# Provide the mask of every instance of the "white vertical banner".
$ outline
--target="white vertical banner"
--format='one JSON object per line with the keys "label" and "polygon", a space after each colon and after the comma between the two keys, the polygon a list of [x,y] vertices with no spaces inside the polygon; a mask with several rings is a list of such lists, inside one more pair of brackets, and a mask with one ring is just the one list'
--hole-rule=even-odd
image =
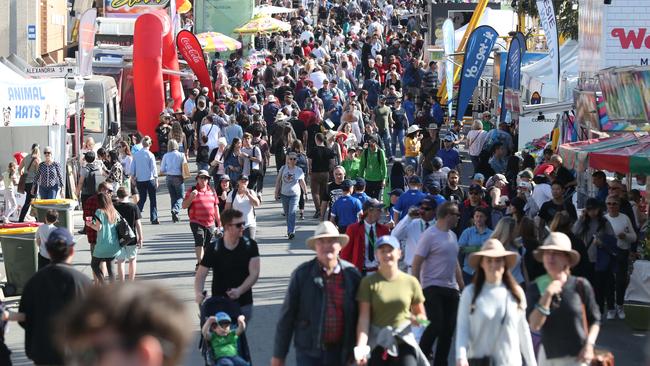
{"label": "white vertical banner", "polygon": [[442,28],[443,32],[443,43],[445,55],[445,68],[446,80],[447,94],[448,116],[452,117],[452,109],[454,78],[454,64],[450,55],[455,53],[455,33],[453,20],[449,18],[444,21]]}
{"label": "white vertical banner", "polygon": [[557,23],[553,4],[552,0],[537,0],[537,4],[539,16],[547,41],[547,45],[552,62],[553,73],[556,77],[558,82],[558,91],[560,84],[560,64],[558,34]]}

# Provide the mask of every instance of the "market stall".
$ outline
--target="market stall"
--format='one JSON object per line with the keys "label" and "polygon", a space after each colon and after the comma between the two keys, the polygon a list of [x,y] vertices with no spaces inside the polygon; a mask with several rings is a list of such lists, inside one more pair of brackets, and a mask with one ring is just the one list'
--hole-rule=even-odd
{"label": "market stall", "polygon": [[570,169],[574,169],[580,172],[585,171],[589,166],[589,162],[590,154],[597,152],[601,152],[605,150],[628,147],[639,143],[640,139],[644,141],[649,137],[641,137],[635,134],[626,134],[617,136],[598,139],[593,139],[563,144],[559,146],[559,155],[563,158],[565,166]]}

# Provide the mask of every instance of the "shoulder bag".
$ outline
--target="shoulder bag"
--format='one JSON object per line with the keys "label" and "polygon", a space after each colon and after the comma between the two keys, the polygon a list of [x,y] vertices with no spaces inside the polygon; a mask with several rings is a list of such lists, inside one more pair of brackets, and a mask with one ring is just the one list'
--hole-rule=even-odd
{"label": "shoulder bag", "polygon": [[118,216],[116,224],[116,228],[118,235],[119,243],[120,247],[122,247],[135,244],[137,240],[135,233],[127,221],[118,213]]}
{"label": "shoulder bag", "polygon": [[25,193],[25,188],[27,176],[30,169],[36,159],[32,157],[29,165],[23,174],[21,174],[17,187],[17,192],[23,194]]}
{"label": "shoulder bag", "polygon": [[[497,342],[501,339],[501,335],[505,321],[507,317],[508,311],[508,299],[509,293],[506,288],[505,306],[505,310],[504,315],[501,320],[499,330],[495,335],[493,345],[489,350],[496,350]],[[484,357],[469,358],[468,361],[469,366],[492,366],[497,364],[494,361],[492,356],[482,356]]]}

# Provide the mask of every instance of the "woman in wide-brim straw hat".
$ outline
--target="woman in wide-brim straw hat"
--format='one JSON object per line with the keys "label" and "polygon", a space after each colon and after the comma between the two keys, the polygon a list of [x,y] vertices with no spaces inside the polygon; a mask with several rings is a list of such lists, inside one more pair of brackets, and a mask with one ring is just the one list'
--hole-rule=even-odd
{"label": "woman in wide-brim straw hat", "polygon": [[526,318],[526,303],[523,291],[509,271],[518,263],[518,254],[507,250],[498,239],[488,239],[483,245],[480,251],[473,253],[469,256],[468,263],[475,271],[472,283],[465,288],[460,299],[457,317],[456,340],[456,349],[457,365],[469,365],[469,359],[490,358],[493,365],[522,366],[522,355],[527,365],[536,365],[535,357],[530,332]]}
{"label": "woman in wide-brim straw hat", "polygon": [[[594,355],[594,345],[599,332],[600,313],[591,284],[584,278],[571,275],[570,269],[580,261],[580,254],[571,248],[571,241],[567,235],[557,232],[552,232],[534,253],[535,259],[542,262],[547,273],[532,282],[527,291],[527,302],[531,305],[528,311],[530,328],[534,331],[541,331],[542,342],[538,355],[538,365],[574,365],[589,364]],[[586,329],[584,323],[585,317],[587,324]]]}

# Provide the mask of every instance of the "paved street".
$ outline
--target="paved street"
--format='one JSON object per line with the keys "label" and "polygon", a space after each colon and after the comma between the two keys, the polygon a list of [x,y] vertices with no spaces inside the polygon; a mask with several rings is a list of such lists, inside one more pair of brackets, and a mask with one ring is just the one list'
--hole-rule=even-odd
{"label": "paved street", "polygon": [[[261,277],[254,289],[254,312],[247,331],[255,365],[267,365],[271,356],[277,316],[292,270],[300,263],[311,258],[314,253],[305,248],[305,240],[313,231],[317,220],[307,219],[299,223],[295,239],[291,243],[286,240],[286,227],[279,203],[272,198],[275,169],[270,167],[265,182],[262,208],[257,209],[258,239],[261,257]],[[196,339],[199,327],[197,315],[198,309],[193,300],[193,278],[195,261],[192,235],[185,215],[180,223],[172,224],[169,199],[162,180],[161,189],[157,196],[161,226],[149,225],[148,206],[145,207],[144,222],[145,243],[138,260],[138,279],[159,282],[185,302],[192,316]],[[617,363],[621,365],[643,365],[642,350],[647,348],[648,340],[647,333],[633,332],[619,320],[605,323],[598,343],[614,351]],[[22,328],[12,323],[7,336],[7,344],[13,352],[14,365],[30,365],[24,354],[23,346],[24,336]],[[74,263],[77,268],[90,276],[90,255],[85,237],[79,237]],[[202,361],[196,347],[198,343],[195,339],[188,351],[185,365],[200,365]],[[311,217],[313,213],[313,204],[309,200],[305,217]],[[290,353],[287,364],[295,365],[294,355]],[[81,223],[81,214],[77,213],[76,220],[78,229]],[[17,298],[9,298],[9,304],[17,304]]]}

